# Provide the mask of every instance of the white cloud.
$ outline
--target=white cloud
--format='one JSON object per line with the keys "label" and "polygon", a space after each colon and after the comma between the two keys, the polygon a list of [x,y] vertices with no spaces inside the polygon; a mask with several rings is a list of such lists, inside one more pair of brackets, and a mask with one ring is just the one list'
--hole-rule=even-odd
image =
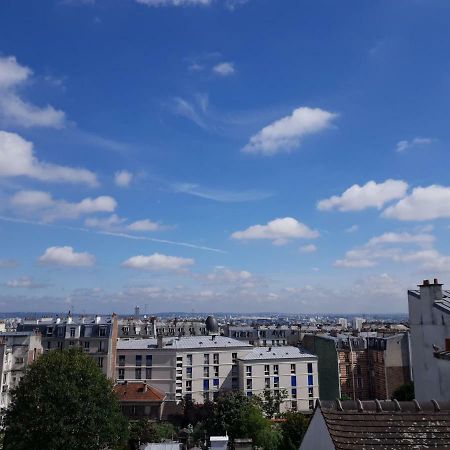
{"label": "white cloud", "polygon": [[84,169],[61,166],[41,161],[37,159],[33,152],[33,144],[15,133],[0,131],[0,177],[10,177],[25,176],[42,181],[53,182],[61,182],[85,184],[91,186],[98,186],[98,181],[96,175],[92,172]]}
{"label": "white cloud", "polygon": [[371,246],[375,246],[381,244],[411,244],[426,245],[424,246],[431,245],[435,240],[435,236],[428,234],[412,234],[405,232],[399,233],[391,232],[387,232],[381,235],[370,239],[367,245]]}
{"label": "white cloud", "polygon": [[133,174],[131,172],[124,170],[115,173],[115,184],[120,187],[128,187],[130,184],[133,178]]}
{"label": "white cloud", "polygon": [[45,252],[39,259],[39,263],[45,265],[50,265],[74,267],[92,266],[95,262],[95,258],[93,255],[86,252],[80,252],[78,253],[74,251],[73,247],[69,246],[57,247],[56,246],[47,248]]}
{"label": "white cloud", "polygon": [[312,244],[308,244],[310,245],[307,245],[300,247],[299,251],[303,253],[313,253],[317,251],[317,249],[316,245]]}
{"label": "white cloud", "polygon": [[206,279],[208,282],[219,283],[247,283],[251,282],[254,277],[249,271],[242,270],[240,271],[235,271],[226,267],[219,266],[214,269],[214,271],[206,275]]}
{"label": "white cloud", "polygon": [[211,4],[213,0],[136,0],[136,2],[142,4],[153,7],[176,6],[207,6]]}
{"label": "white cloud", "polygon": [[289,216],[284,218],[278,218],[271,221],[264,225],[257,225],[251,226],[245,230],[234,232],[231,237],[234,239],[243,240],[266,239],[272,240],[275,245],[282,245],[293,239],[303,238],[307,239],[316,238],[319,236],[319,232],[311,229],[306,225]]}
{"label": "white cloud", "polygon": [[0,115],[6,120],[25,127],[41,126],[46,127],[54,127],[59,128],[64,126],[65,118],[64,112],[56,109],[49,105],[42,108],[37,107],[23,100],[18,93],[18,89],[28,81],[32,77],[32,72],[28,67],[22,66],[18,63],[15,57],[12,56],[8,57],[0,57]]}
{"label": "white cloud", "polygon": [[359,226],[355,224],[349,227],[345,230],[348,233],[353,233],[358,231],[359,230]]}
{"label": "white cloud", "polygon": [[142,219],[144,220],[140,220],[130,223],[132,224],[127,225],[127,229],[131,231],[146,232],[151,232],[160,230],[162,228],[160,224],[156,222],[154,222],[148,219]]}
{"label": "white cloud", "polygon": [[432,185],[427,187],[418,187],[413,189],[412,193],[395,204],[384,210],[382,217],[407,221],[420,221],[431,220],[450,217],[450,187],[436,185]]}
{"label": "white cloud", "polygon": [[31,277],[27,276],[24,276],[17,279],[11,280],[5,283],[5,286],[9,288],[18,288],[33,289],[38,288],[45,287],[45,285],[40,283],[35,282]]}
{"label": "white cloud", "polygon": [[186,118],[190,120],[200,127],[206,129],[207,126],[204,120],[191,103],[184,99],[179,97],[174,97],[173,102],[172,109],[174,113],[178,115]]}
{"label": "white cloud", "polygon": [[302,138],[308,135],[317,133],[329,127],[334,119],[339,115],[318,108],[300,107],[293,111],[291,115],[282,118],[265,127],[252,137],[249,142],[241,151],[248,153],[267,155],[273,155],[282,152],[289,151],[299,146]]}
{"label": "white cloud", "polygon": [[405,196],[408,188],[408,184],[401,180],[388,179],[382,183],[377,183],[371,180],[362,186],[356,184],[347,189],[341,196],[333,196],[327,199],[322,200],[318,202],[317,207],[321,211],[336,209],[340,211],[358,211],[373,207],[380,209],[388,202]]}
{"label": "white cloud", "polygon": [[430,138],[424,138],[416,137],[410,141],[406,140],[402,140],[397,143],[396,147],[396,151],[400,153],[417,146],[423,146],[432,144],[435,140],[436,139]]}
{"label": "white cloud", "polygon": [[156,253],[147,256],[141,255],[133,256],[122,263],[123,267],[142,270],[157,271],[175,271],[183,269],[194,264],[194,259],[172,256]]}
{"label": "white cloud", "polygon": [[62,200],[55,200],[49,192],[35,191],[18,191],[11,199],[11,205],[17,210],[23,213],[37,216],[46,222],[50,222],[59,219],[74,219],[83,215],[101,212],[113,212],[118,204],[113,197],[106,196],[101,196],[94,198],[86,198],[77,203],[73,203]]}
{"label": "white cloud", "polygon": [[214,73],[221,76],[226,77],[234,74],[235,72],[234,64],[230,62],[223,62],[216,64],[212,69]]}

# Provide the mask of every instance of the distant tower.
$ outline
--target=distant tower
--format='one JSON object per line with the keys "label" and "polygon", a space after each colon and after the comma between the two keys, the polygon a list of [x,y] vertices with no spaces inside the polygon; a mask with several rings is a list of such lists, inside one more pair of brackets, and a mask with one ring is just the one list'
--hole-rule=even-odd
{"label": "distant tower", "polygon": [[139,306],[135,306],[134,313],[136,321],[138,318],[139,320],[140,314],[140,310]]}
{"label": "distant tower", "polygon": [[206,328],[208,332],[209,335],[218,335],[219,333],[219,328],[217,320],[212,316],[208,316],[206,320]]}

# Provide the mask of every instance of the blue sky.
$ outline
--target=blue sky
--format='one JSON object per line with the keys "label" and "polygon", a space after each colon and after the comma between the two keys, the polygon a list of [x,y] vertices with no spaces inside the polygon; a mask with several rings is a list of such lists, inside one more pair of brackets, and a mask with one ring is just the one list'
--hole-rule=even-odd
{"label": "blue sky", "polygon": [[0,4],[0,305],[2,310],[101,312],[128,312],[138,303],[149,311],[406,312],[406,290],[424,278],[438,277],[445,282],[450,271],[450,200],[449,157],[450,43],[450,4],[445,0],[350,1],[256,0],[16,0]]}

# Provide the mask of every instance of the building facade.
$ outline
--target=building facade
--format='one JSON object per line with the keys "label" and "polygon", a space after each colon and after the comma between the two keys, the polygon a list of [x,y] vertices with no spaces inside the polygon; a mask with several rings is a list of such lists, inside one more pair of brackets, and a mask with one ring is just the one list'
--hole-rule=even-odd
{"label": "building facade", "polygon": [[11,398],[10,391],[17,386],[20,380],[24,375],[27,368],[42,354],[41,334],[33,332],[8,332],[6,333],[0,333],[0,366],[1,370],[0,377],[0,412],[9,407]]}

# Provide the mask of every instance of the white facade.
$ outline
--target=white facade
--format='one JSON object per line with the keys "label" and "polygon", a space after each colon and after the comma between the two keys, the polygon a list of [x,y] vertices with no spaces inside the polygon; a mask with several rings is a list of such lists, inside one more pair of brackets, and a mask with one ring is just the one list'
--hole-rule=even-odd
{"label": "white facade", "polygon": [[355,330],[361,331],[363,325],[365,321],[363,318],[361,318],[356,317],[352,319],[352,328]]}
{"label": "white facade", "polygon": [[442,291],[442,286],[435,279],[433,285],[426,280],[419,287],[420,291],[408,291],[409,316],[411,331],[411,343],[412,363],[416,400],[423,401],[434,399],[438,401],[450,401],[450,291]]}
{"label": "white facade", "polygon": [[348,327],[348,322],[346,318],[340,318],[339,317],[338,322],[340,325],[342,330],[346,330]]}
{"label": "white facade", "polygon": [[265,390],[275,391],[284,391],[287,395],[280,408],[280,412],[291,410],[302,411],[312,410],[316,400],[319,396],[319,391],[317,365],[318,360],[316,356],[305,352],[295,347],[283,347],[255,348],[239,359],[240,388],[249,396],[263,394]]}
{"label": "white facade", "polygon": [[0,390],[1,394],[0,399],[0,410],[6,409],[10,403],[10,391],[18,385],[20,380],[24,375],[27,368],[42,352],[41,336],[32,332],[13,332],[9,333],[0,333]]}

